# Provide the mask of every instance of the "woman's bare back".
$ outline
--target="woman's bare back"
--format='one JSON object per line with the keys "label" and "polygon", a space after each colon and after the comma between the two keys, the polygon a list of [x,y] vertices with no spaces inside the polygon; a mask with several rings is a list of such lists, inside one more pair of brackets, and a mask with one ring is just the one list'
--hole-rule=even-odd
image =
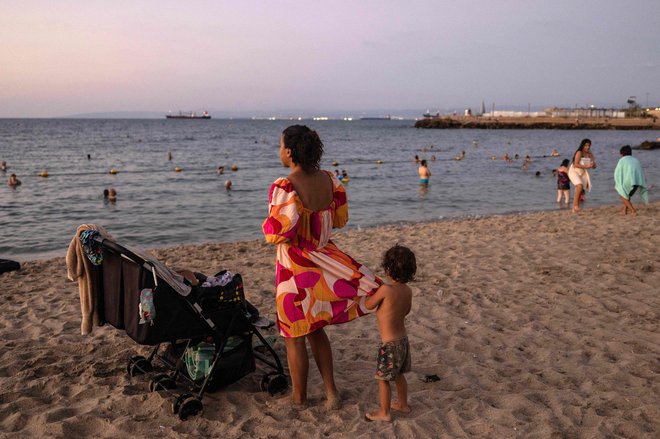
{"label": "woman's bare back", "polygon": [[318,170],[311,173],[293,171],[288,177],[301,200],[305,208],[312,211],[319,211],[328,207],[332,201],[333,197],[333,184],[331,179],[325,171]]}

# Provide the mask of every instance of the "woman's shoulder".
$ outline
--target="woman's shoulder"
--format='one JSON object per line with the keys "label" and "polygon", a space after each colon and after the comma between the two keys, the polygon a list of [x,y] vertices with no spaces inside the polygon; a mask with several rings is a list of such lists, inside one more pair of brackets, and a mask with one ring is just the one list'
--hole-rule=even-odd
{"label": "woman's shoulder", "polygon": [[343,189],[343,187],[340,181],[334,173],[330,171],[325,170],[321,170],[321,172],[325,173],[330,179],[332,183],[333,192],[339,189]]}
{"label": "woman's shoulder", "polygon": [[293,185],[290,180],[286,177],[280,177],[273,182],[270,188],[269,195],[269,200],[279,200],[281,201],[289,198],[292,196],[298,196]]}
{"label": "woman's shoulder", "polygon": [[292,191],[293,190],[293,186],[291,182],[288,177],[279,177],[272,183],[271,188],[271,189],[275,188],[279,188],[284,189],[288,191]]}

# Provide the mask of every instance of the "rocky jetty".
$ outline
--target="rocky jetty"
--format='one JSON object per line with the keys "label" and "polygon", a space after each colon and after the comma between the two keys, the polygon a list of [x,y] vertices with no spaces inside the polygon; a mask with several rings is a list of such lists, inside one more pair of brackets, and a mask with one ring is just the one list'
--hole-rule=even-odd
{"label": "rocky jetty", "polygon": [[472,116],[449,116],[445,117],[426,118],[415,122],[415,128],[455,129],[459,128],[470,129],[558,129],[581,130],[635,130],[660,129],[660,122],[650,118],[568,118],[546,117],[493,117],[495,118]]}

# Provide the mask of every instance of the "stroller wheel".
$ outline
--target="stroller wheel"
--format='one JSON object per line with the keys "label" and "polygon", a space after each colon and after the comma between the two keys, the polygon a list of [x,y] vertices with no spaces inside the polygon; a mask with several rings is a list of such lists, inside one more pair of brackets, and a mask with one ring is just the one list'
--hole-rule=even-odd
{"label": "stroller wheel", "polygon": [[183,401],[193,396],[194,395],[187,393],[180,395],[176,397],[175,398],[172,404],[172,413],[174,414],[178,414],[182,405]]}
{"label": "stroller wheel", "polygon": [[134,356],[129,359],[127,367],[128,373],[131,377],[150,372],[154,369],[151,364],[144,356]]}
{"label": "stroller wheel", "polygon": [[203,411],[203,405],[201,401],[197,397],[191,396],[183,401],[179,409],[178,415],[181,420],[185,420],[189,417],[199,414]]}
{"label": "stroller wheel", "polygon": [[268,385],[271,379],[271,377],[276,373],[272,372],[270,373],[268,373],[263,376],[260,382],[260,387],[262,391],[267,391]]}
{"label": "stroller wheel", "polygon": [[262,391],[268,391],[272,395],[282,392],[288,388],[288,383],[286,377],[276,372],[272,372],[263,376],[261,380],[260,385]]}
{"label": "stroller wheel", "polygon": [[162,390],[168,390],[175,389],[177,386],[176,381],[166,374],[159,374],[154,377],[150,380],[149,387],[150,391],[154,392]]}
{"label": "stroller wheel", "polygon": [[274,395],[278,393],[284,392],[288,387],[288,383],[286,377],[280,374],[272,376],[269,382],[266,389],[270,395]]}

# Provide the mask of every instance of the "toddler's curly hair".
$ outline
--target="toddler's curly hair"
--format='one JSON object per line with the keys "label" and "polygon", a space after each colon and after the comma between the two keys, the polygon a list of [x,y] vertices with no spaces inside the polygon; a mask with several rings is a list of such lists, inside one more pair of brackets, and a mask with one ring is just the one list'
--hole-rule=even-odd
{"label": "toddler's curly hair", "polygon": [[417,267],[415,254],[409,248],[396,244],[385,252],[383,258],[382,267],[387,275],[397,282],[402,283],[406,283],[414,279]]}

